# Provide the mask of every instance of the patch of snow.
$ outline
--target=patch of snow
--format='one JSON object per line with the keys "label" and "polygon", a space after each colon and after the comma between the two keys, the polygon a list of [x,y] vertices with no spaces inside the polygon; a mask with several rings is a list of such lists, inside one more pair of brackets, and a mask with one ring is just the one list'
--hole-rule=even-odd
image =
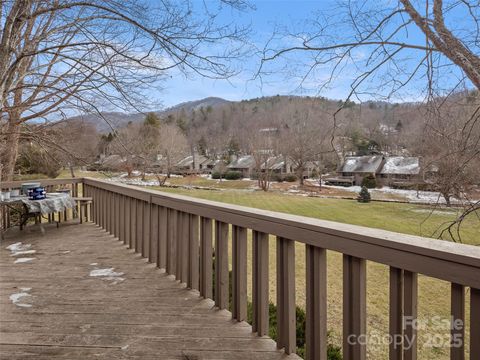
{"label": "patch of snow", "polygon": [[26,263],[34,260],[36,258],[30,258],[26,257],[24,258],[17,258],[14,262],[14,264],[21,263]]}
{"label": "patch of snow", "polygon": [[28,250],[26,251],[21,251],[14,253],[11,254],[11,256],[25,255],[32,254],[36,253],[36,250]]}
{"label": "patch of snow", "polygon": [[[445,200],[439,192],[425,191],[410,190],[400,189],[395,189],[388,187],[384,187],[379,189],[369,189],[370,194],[375,195],[375,199],[382,199],[382,195],[389,194],[396,195],[402,197],[407,201],[411,203],[418,203],[441,204],[445,204]],[[359,193],[362,188],[359,186],[352,186],[348,187],[329,185],[321,185],[326,188],[339,189],[350,192]],[[453,199],[450,201],[453,203],[459,203],[459,200]]]}
{"label": "patch of snow", "polygon": [[66,250],[68,251],[64,251],[62,252],[63,254],[67,254],[71,252],[72,251]]}
{"label": "patch of snow", "polygon": [[31,297],[31,295],[27,292],[31,290],[31,288],[21,288],[19,289],[23,291],[22,292],[11,294],[10,297],[9,297],[13,304],[20,307],[32,307],[32,305],[21,302],[22,299],[27,297]]}
{"label": "patch of snow", "polygon": [[15,256],[28,254],[32,254],[36,252],[35,250],[28,250],[30,249],[32,245],[30,244],[24,244],[21,242],[17,242],[6,247],[6,249],[10,250],[11,254],[11,256]]}
{"label": "patch of snow", "polygon": [[99,264],[97,263],[93,263],[89,264],[91,266],[95,266]]}
{"label": "patch of snow", "polygon": [[114,268],[106,268],[102,269],[97,269],[90,271],[90,276],[93,277],[100,277],[105,280],[109,281],[113,281],[114,284],[118,284],[116,283],[126,280],[122,277],[121,276],[125,274],[122,272],[116,272],[115,273]]}
{"label": "patch of snow", "polygon": [[127,350],[129,347],[129,345],[124,345],[126,346],[121,347],[121,350]]}

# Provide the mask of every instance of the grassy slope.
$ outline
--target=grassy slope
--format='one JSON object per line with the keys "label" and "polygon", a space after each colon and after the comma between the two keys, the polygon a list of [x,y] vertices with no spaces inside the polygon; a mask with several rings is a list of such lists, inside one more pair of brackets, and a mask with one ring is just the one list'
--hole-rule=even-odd
{"label": "grassy slope", "polygon": [[[330,199],[310,198],[272,193],[236,191],[214,191],[167,189],[168,191],[210,200],[219,201],[330,220],[378,228],[410,234],[428,236],[442,223],[454,217],[455,213],[443,212],[429,216],[429,209],[423,206],[391,203],[377,203],[361,204],[354,201]],[[389,270],[387,266],[369,262],[367,271],[368,321],[368,333],[373,336],[388,334],[388,302]],[[419,276],[419,319],[430,319],[436,315],[446,319],[449,315],[449,283],[426,277]],[[328,314],[328,327],[335,332],[333,338],[336,344],[341,345],[342,300],[342,259],[340,253],[328,252],[328,297],[329,301]],[[429,327],[419,336],[419,358],[448,359],[448,347],[429,347],[424,345],[430,334],[439,334],[445,342],[448,338],[448,330]],[[305,306],[305,282],[304,247],[300,244],[296,245],[296,270],[297,304]],[[478,219],[475,223],[472,219],[466,223],[462,233],[463,241],[470,244],[480,245]],[[271,236],[270,249],[270,298],[275,301],[275,241]],[[388,357],[388,345],[373,345],[368,347],[369,359],[384,359]],[[251,272],[250,254],[248,271]],[[249,282],[252,277],[249,272]]]}

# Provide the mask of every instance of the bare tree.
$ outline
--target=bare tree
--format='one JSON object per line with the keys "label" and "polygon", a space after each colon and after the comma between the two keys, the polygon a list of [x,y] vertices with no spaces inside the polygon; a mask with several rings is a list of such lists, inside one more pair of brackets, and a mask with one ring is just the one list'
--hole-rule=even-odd
{"label": "bare tree", "polygon": [[327,124],[323,124],[307,110],[301,114],[297,109],[287,122],[282,130],[280,145],[282,154],[287,156],[291,161],[301,185],[304,185],[304,174],[310,164],[311,167],[319,159],[321,154],[329,150],[324,146],[329,140],[328,134],[329,130]]}
{"label": "bare tree", "polygon": [[269,190],[271,180],[273,172],[271,160],[278,154],[278,141],[279,137],[278,134],[280,129],[273,127],[264,127],[258,126],[255,128],[249,128],[249,134],[244,138],[247,143],[248,149],[248,153],[252,155],[254,160],[254,168],[255,176],[257,176],[258,187],[264,191]]}
{"label": "bare tree", "polygon": [[[0,53],[1,136],[6,145],[6,151],[2,152],[3,177],[8,179],[12,176],[23,123],[30,121],[56,121],[78,111],[98,112],[100,108],[127,109],[139,109],[146,99],[145,92],[159,87],[161,78],[171,69],[216,78],[227,78],[236,72],[236,60],[242,53],[244,30],[219,23],[213,9],[198,7],[196,13],[188,1],[164,1],[156,3],[128,0],[88,0],[84,1],[48,0],[13,0],[1,2]],[[233,1],[225,2],[238,8],[245,8],[245,1]]]}
{"label": "bare tree", "polygon": [[[262,78],[272,73],[284,70],[299,76],[299,87],[305,87],[314,83],[318,92],[340,84],[348,86],[346,98],[333,114],[333,126],[335,130],[331,138],[332,148],[339,128],[339,115],[351,100],[365,101],[372,98],[386,100],[394,98],[400,101],[413,98],[424,102],[433,120],[433,124],[422,129],[426,136],[428,131],[434,137],[439,135],[436,121],[448,119],[448,113],[444,106],[446,99],[466,89],[480,90],[480,3],[476,1],[455,1],[429,0],[416,2],[401,0],[379,4],[371,1],[346,1],[329,12],[320,12],[299,31],[276,31],[262,52],[262,63],[256,75]],[[439,162],[448,157],[448,163],[460,162],[456,173],[452,167],[441,176],[444,180],[448,178],[460,182],[469,178],[467,169],[473,169],[464,162],[472,163],[475,158],[470,154],[477,154],[480,147],[478,105],[463,119],[463,124],[456,124],[461,131],[444,132],[443,143],[456,145],[446,147],[451,153],[447,155],[443,150],[435,160]],[[466,154],[458,159],[458,151]],[[468,214],[474,213],[468,204]],[[463,146],[469,143],[468,152]],[[457,185],[463,189],[466,183]],[[453,191],[443,190],[446,194]]]}
{"label": "bare tree", "polygon": [[158,150],[159,160],[161,164],[161,170],[165,175],[164,179],[158,178],[161,185],[169,178],[176,165],[189,151],[189,146],[186,137],[178,127],[171,125],[162,125],[159,137]]}

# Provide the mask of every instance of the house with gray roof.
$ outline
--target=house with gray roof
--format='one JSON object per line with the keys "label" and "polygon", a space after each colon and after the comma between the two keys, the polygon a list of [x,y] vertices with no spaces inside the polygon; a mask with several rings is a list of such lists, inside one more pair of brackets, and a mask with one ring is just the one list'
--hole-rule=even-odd
{"label": "house with gray roof", "polygon": [[401,186],[407,184],[418,183],[421,179],[421,174],[420,159],[416,157],[390,156],[385,158],[383,166],[379,173],[380,182],[384,185],[395,186]]}
{"label": "house with gray roof", "polygon": [[367,156],[352,156],[346,157],[344,163],[340,166],[337,176],[324,179],[329,184],[349,186],[354,185],[361,185],[363,178],[368,175],[374,176],[377,180],[377,184],[381,185],[396,186],[401,187],[414,184],[422,181],[421,176],[421,169],[419,157],[371,155]]}
{"label": "house with gray roof", "polygon": [[189,172],[195,172],[200,170],[200,164],[208,160],[205,156],[197,154],[193,155],[191,155],[186,157],[178,162],[176,165],[177,170],[182,173]]}
{"label": "house with gray roof", "polygon": [[368,175],[373,175],[374,177],[378,174],[382,167],[384,162],[384,157],[381,155],[370,155],[368,156],[356,156],[346,157],[344,162],[342,166],[340,167],[339,172],[342,177],[348,178],[352,180],[352,185],[361,185],[363,178]]}
{"label": "house with gray roof", "polygon": [[240,156],[232,160],[230,164],[226,167],[230,171],[234,171],[241,172],[243,177],[250,177],[255,166],[255,161],[253,156],[251,155],[247,155],[243,156]]}

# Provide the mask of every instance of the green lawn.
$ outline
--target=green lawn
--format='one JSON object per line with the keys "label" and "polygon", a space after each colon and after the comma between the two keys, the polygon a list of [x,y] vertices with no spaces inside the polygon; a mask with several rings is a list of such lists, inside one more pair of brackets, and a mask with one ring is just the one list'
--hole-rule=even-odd
{"label": "green lawn", "polygon": [[[442,223],[455,217],[455,210],[439,210],[432,213],[428,207],[408,204],[375,202],[364,204],[349,200],[314,198],[257,191],[210,191],[160,188],[159,190],[211,200],[335,221],[383,229],[416,235],[430,236]],[[387,266],[375,263],[367,262],[367,317],[368,335],[379,336],[388,334],[388,304],[389,270]],[[342,258],[340,254],[328,251],[328,327],[333,333],[332,340],[337,345],[341,346],[342,302]],[[419,275],[419,320],[427,320],[439,315],[443,319],[449,319],[449,283]],[[449,359],[449,348],[444,346],[430,347],[426,345],[431,335],[439,336],[448,343],[448,330],[428,327],[419,334],[419,359]],[[305,306],[305,253],[304,246],[296,244],[296,301],[299,306]],[[465,243],[480,245],[480,222],[472,217],[463,225],[462,238]],[[270,236],[270,299],[275,302],[276,294],[275,289],[276,257],[275,238]],[[378,345],[368,346],[368,359],[388,359],[388,345]],[[251,236],[249,232],[249,296],[251,293]],[[469,305],[467,300],[467,319]]]}
{"label": "green lawn", "polygon": [[[352,200],[332,199],[287,195],[276,192],[248,191],[212,191],[179,189],[157,188],[162,191],[171,192],[194,197],[263,209],[352,224],[382,229],[409,234],[431,237],[438,228],[447,221],[454,219],[457,213],[457,209],[436,209],[431,214],[432,209],[424,206],[400,203],[374,202],[363,204]],[[480,238],[479,234],[480,222],[472,215],[462,227],[462,242],[480,246]]]}

